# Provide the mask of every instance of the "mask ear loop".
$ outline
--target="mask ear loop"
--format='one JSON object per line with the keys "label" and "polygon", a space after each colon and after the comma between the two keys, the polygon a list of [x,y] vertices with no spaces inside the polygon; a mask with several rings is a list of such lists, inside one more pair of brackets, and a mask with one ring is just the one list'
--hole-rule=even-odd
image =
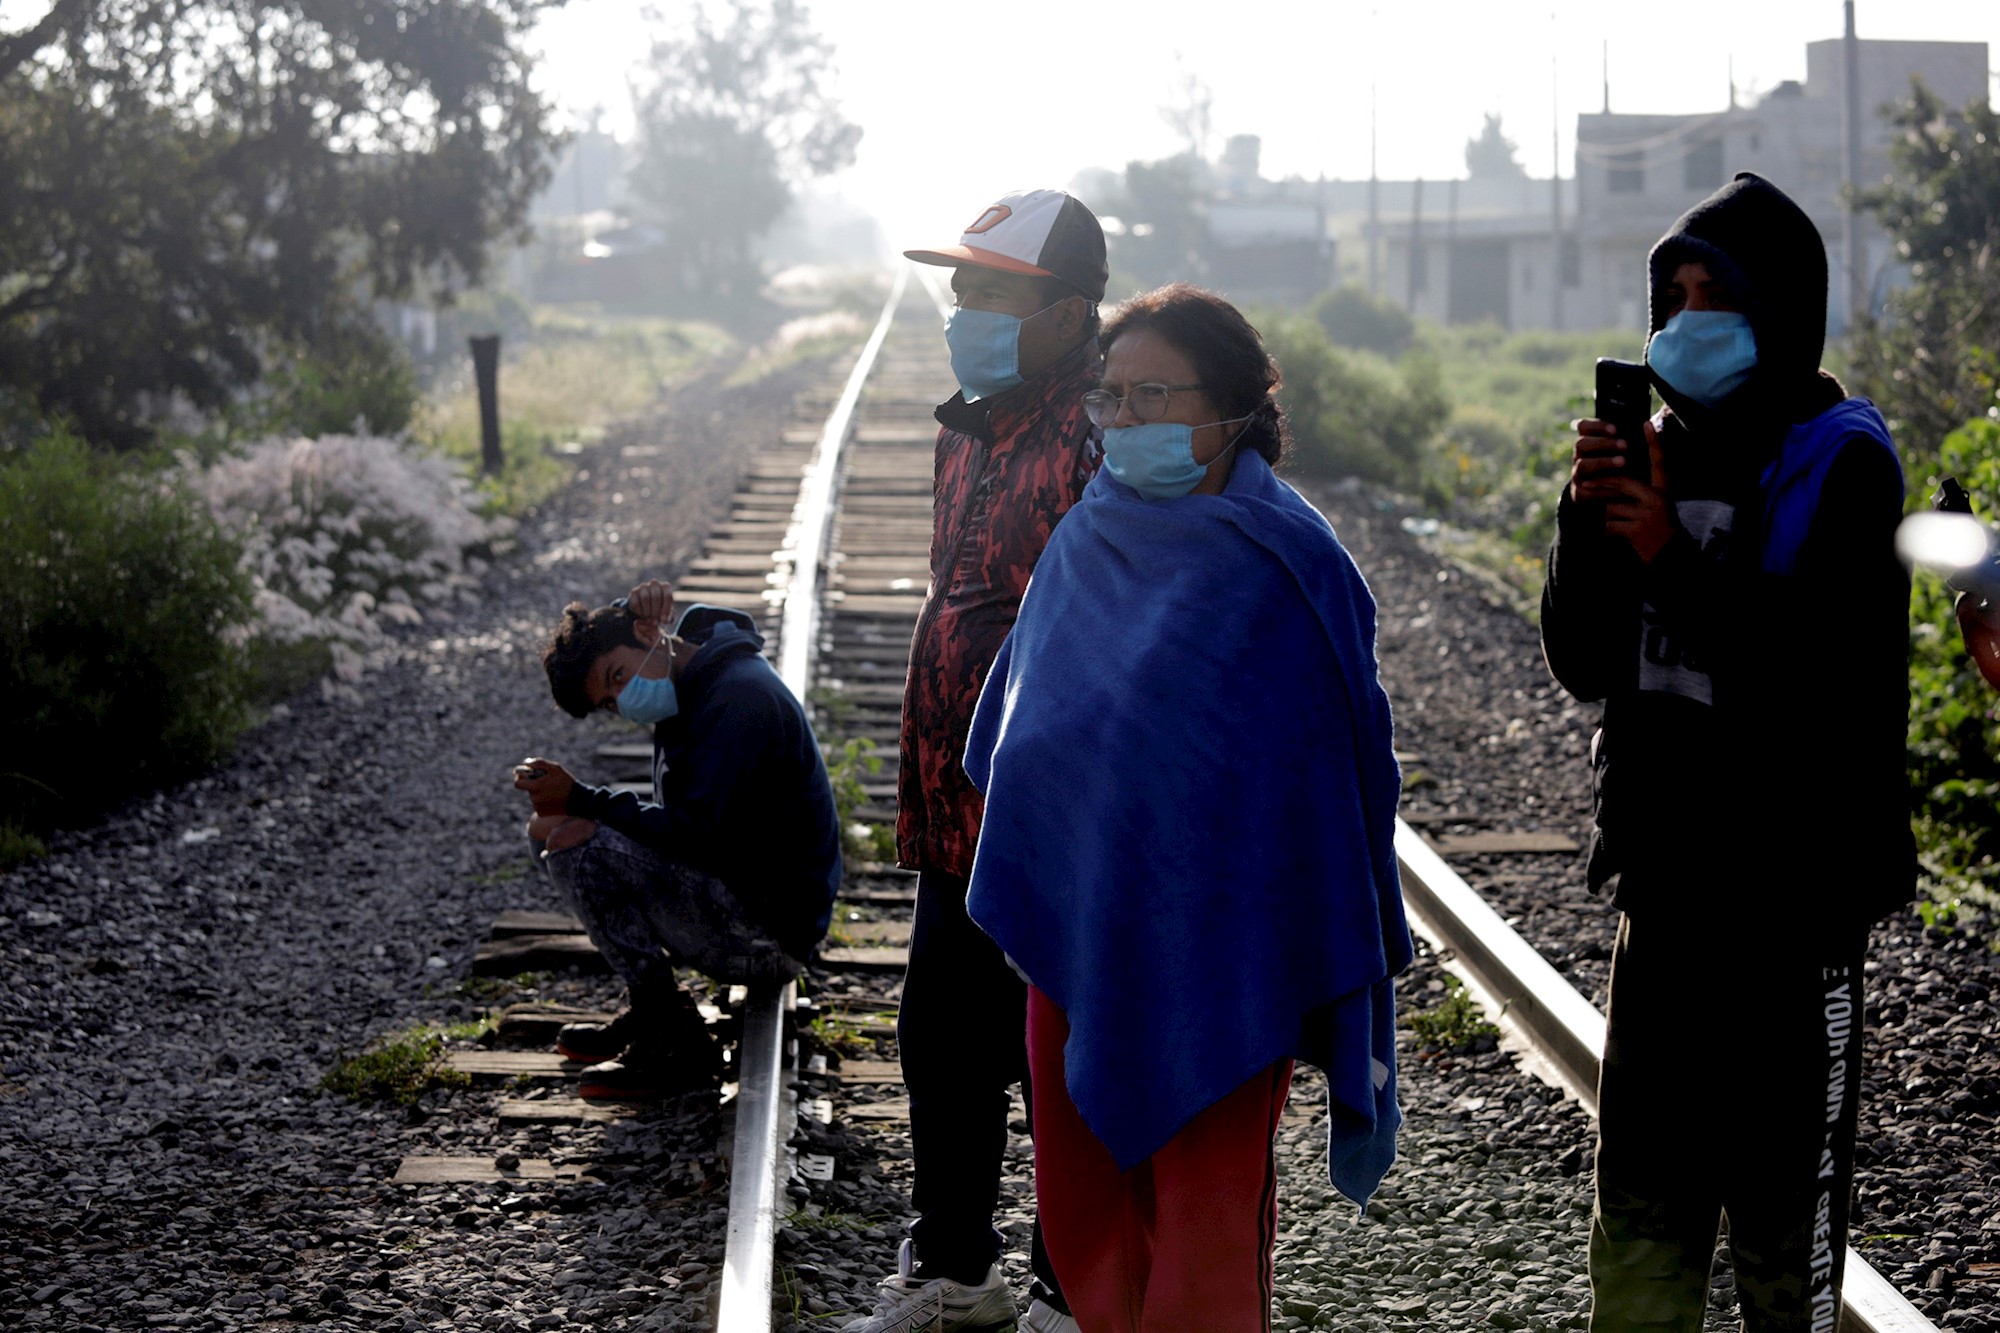
{"label": "mask ear loop", "polygon": [[1249,429],[1249,425],[1256,419],[1258,413],[1254,411],[1241,417],[1225,419],[1205,424],[1219,426],[1240,422],[1244,424],[1226,446],[1206,466],[1211,466],[1216,462],[1227,456],[1235,449]]}
{"label": "mask ear loop", "polygon": [[[652,654],[668,643],[668,636],[663,626],[654,644],[648,649],[641,662],[639,668],[635,669],[632,678],[636,679],[640,677],[646,664],[650,661]],[[671,655],[670,653],[669,673],[671,679]]]}

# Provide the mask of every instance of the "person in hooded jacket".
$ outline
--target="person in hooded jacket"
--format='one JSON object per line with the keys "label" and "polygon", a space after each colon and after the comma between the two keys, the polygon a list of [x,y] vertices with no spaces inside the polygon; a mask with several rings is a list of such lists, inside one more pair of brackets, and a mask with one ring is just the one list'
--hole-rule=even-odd
{"label": "person in hooded jacket", "polygon": [[652,732],[653,799],[579,782],[554,760],[531,756],[514,769],[514,785],[528,794],[536,811],[527,831],[539,864],[573,907],[593,942],[628,987],[629,1006],[609,1023],[573,1022],[558,1032],[557,1050],[587,1066],[579,1091],[587,1099],[648,1100],[708,1083],[721,1061],[693,999],[675,980],[676,964],[731,984],[777,984],[797,977],[827,929],[842,873],[838,816],[822,752],[803,707],[761,653],[762,639],[748,614],[697,603],[675,617],[670,585],[651,580],[606,607],[570,603],[544,651],[543,662],[555,703],[577,719],[608,711]]}
{"label": "person in hooded jacket", "polygon": [[1746,1330],[1832,1330],[1839,1311],[1861,1063],[1863,957],[1870,925],[1911,898],[1915,867],[1904,775],[1908,582],[1893,545],[1903,503],[1903,474],[1881,414],[1820,368],[1828,292],[1824,244],[1807,216],[1771,182],[1746,172],[1686,213],[1652,249],[1649,368],[1666,407],[1631,441],[1600,420],[1581,421],[1542,598],[1542,643],[1552,674],[1577,699],[1604,702],[1591,754],[1595,810],[1587,878],[1593,891],[1613,881],[1621,920],[1613,953],[1590,1254],[1592,1330],[1701,1329],[1718,1221],[1724,1213]]}

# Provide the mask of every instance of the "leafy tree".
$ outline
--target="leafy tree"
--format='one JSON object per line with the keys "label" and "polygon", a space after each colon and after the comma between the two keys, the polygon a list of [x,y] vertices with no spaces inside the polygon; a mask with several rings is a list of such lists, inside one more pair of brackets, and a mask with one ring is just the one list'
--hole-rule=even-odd
{"label": "leafy tree", "polygon": [[1468,173],[1473,178],[1521,179],[1527,173],[1519,160],[1517,143],[1503,133],[1501,116],[1495,113],[1486,113],[1481,134],[1467,141],[1464,154]]}
{"label": "leafy tree", "polygon": [[721,19],[698,7],[686,31],[655,43],[637,93],[638,153],[630,178],[636,215],[663,231],[666,251],[680,264],[679,285],[705,294],[734,294],[760,285],[755,245],[789,208],[796,184],[851,164],[862,130],[842,117],[829,89],[832,47],[811,28],[808,10],[799,0],[728,0]]}
{"label": "leafy tree", "polygon": [[1183,69],[1178,72],[1169,100],[1158,109],[1161,119],[1183,144],[1185,154],[1198,161],[1206,161],[1212,132],[1213,91],[1197,73]]}
{"label": "leafy tree", "polygon": [[1891,110],[1893,174],[1886,183],[1861,195],[1866,205],[1878,214],[1910,272],[1911,284],[1891,298],[1886,322],[1863,330],[1855,340],[1854,369],[1858,381],[1880,402],[1917,477],[1936,460],[1941,441],[1965,422],[1996,410],[2000,385],[2000,112],[1980,101],[1953,115],[1919,83],[1909,100]]}
{"label": "leafy tree", "polygon": [[484,275],[490,242],[523,226],[528,201],[548,178],[548,106],[528,84],[527,27],[553,0],[60,0],[41,22],[0,38],[0,403],[15,413],[71,417],[91,439],[121,445],[143,442],[160,407],[177,399],[207,411],[225,405],[277,355],[353,346],[365,336],[367,302],[404,297],[426,282],[447,292]]}
{"label": "leafy tree", "polygon": [[1201,252],[1206,230],[1201,164],[1191,155],[1186,153],[1152,162],[1131,161],[1124,172],[1124,197],[1120,211],[1125,234],[1110,238],[1112,265],[1144,289],[1178,280],[1199,281],[1204,269]]}

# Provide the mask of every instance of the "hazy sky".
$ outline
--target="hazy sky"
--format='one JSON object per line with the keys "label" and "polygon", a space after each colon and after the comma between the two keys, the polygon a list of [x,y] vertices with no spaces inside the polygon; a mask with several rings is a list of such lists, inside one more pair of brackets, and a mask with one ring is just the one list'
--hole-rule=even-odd
{"label": "hazy sky", "polygon": [[[1066,184],[1078,169],[1164,155],[1180,146],[1158,112],[1188,72],[1211,87],[1214,146],[1234,132],[1262,135],[1264,174],[1366,178],[1372,79],[1378,112],[1380,172],[1387,177],[1463,175],[1463,147],[1487,111],[1499,111],[1531,174],[1548,174],[1552,119],[1559,118],[1566,175],[1577,112],[1601,110],[1607,41],[1612,109],[1627,112],[1695,112],[1725,106],[1731,71],[1745,96],[1805,73],[1805,42],[1841,34],[1840,0],[1686,0],[1649,4],[1572,0],[1407,0],[1400,4],[1282,0],[986,0],[815,0],[813,21],[835,45],[842,105],[865,130],[856,165],[834,181],[841,193],[879,216],[898,247],[953,235],[993,197],[1015,186]],[[623,77],[654,25],[684,21],[696,0],[572,0],[542,24],[545,85],[567,111],[604,105],[609,128],[627,124]],[[2000,0],[1857,0],[1857,27],[1862,37],[1985,41],[2000,61]]]}

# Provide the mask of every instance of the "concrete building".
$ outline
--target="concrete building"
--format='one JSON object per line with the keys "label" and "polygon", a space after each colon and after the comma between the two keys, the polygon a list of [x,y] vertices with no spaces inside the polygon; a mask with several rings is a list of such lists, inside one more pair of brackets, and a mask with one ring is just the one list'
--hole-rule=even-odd
{"label": "concrete building", "polygon": [[[1451,321],[1491,318],[1509,328],[1643,329],[1646,314],[1645,257],[1655,239],[1688,207],[1744,169],[1764,174],[1799,201],[1827,242],[1830,264],[1830,332],[1846,328],[1846,299],[1843,111],[1846,87],[1843,42],[1833,39],[1807,44],[1807,79],[1782,83],[1751,105],[1727,105],[1711,113],[1669,116],[1598,113],[1578,116],[1572,189],[1566,191],[1559,234],[1545,179],[1534,207],[1455,219],[1411,218],[1382,209],[1383,293],[1410,305],[1416,313]],[[1920,79],[1949,106],[1961,107],[1988,96],[1988,52],[1985,43],[1859,41],[1858,84],[1862,114],[1860,181],[1880,181],[1889,172],[1889,129],[1882,108],[1907,96],[1913,78]],[[1863,283],[1872,303],[1879,304],[1894,272],[1888,239],[1865,213],[1859,235]]]}

